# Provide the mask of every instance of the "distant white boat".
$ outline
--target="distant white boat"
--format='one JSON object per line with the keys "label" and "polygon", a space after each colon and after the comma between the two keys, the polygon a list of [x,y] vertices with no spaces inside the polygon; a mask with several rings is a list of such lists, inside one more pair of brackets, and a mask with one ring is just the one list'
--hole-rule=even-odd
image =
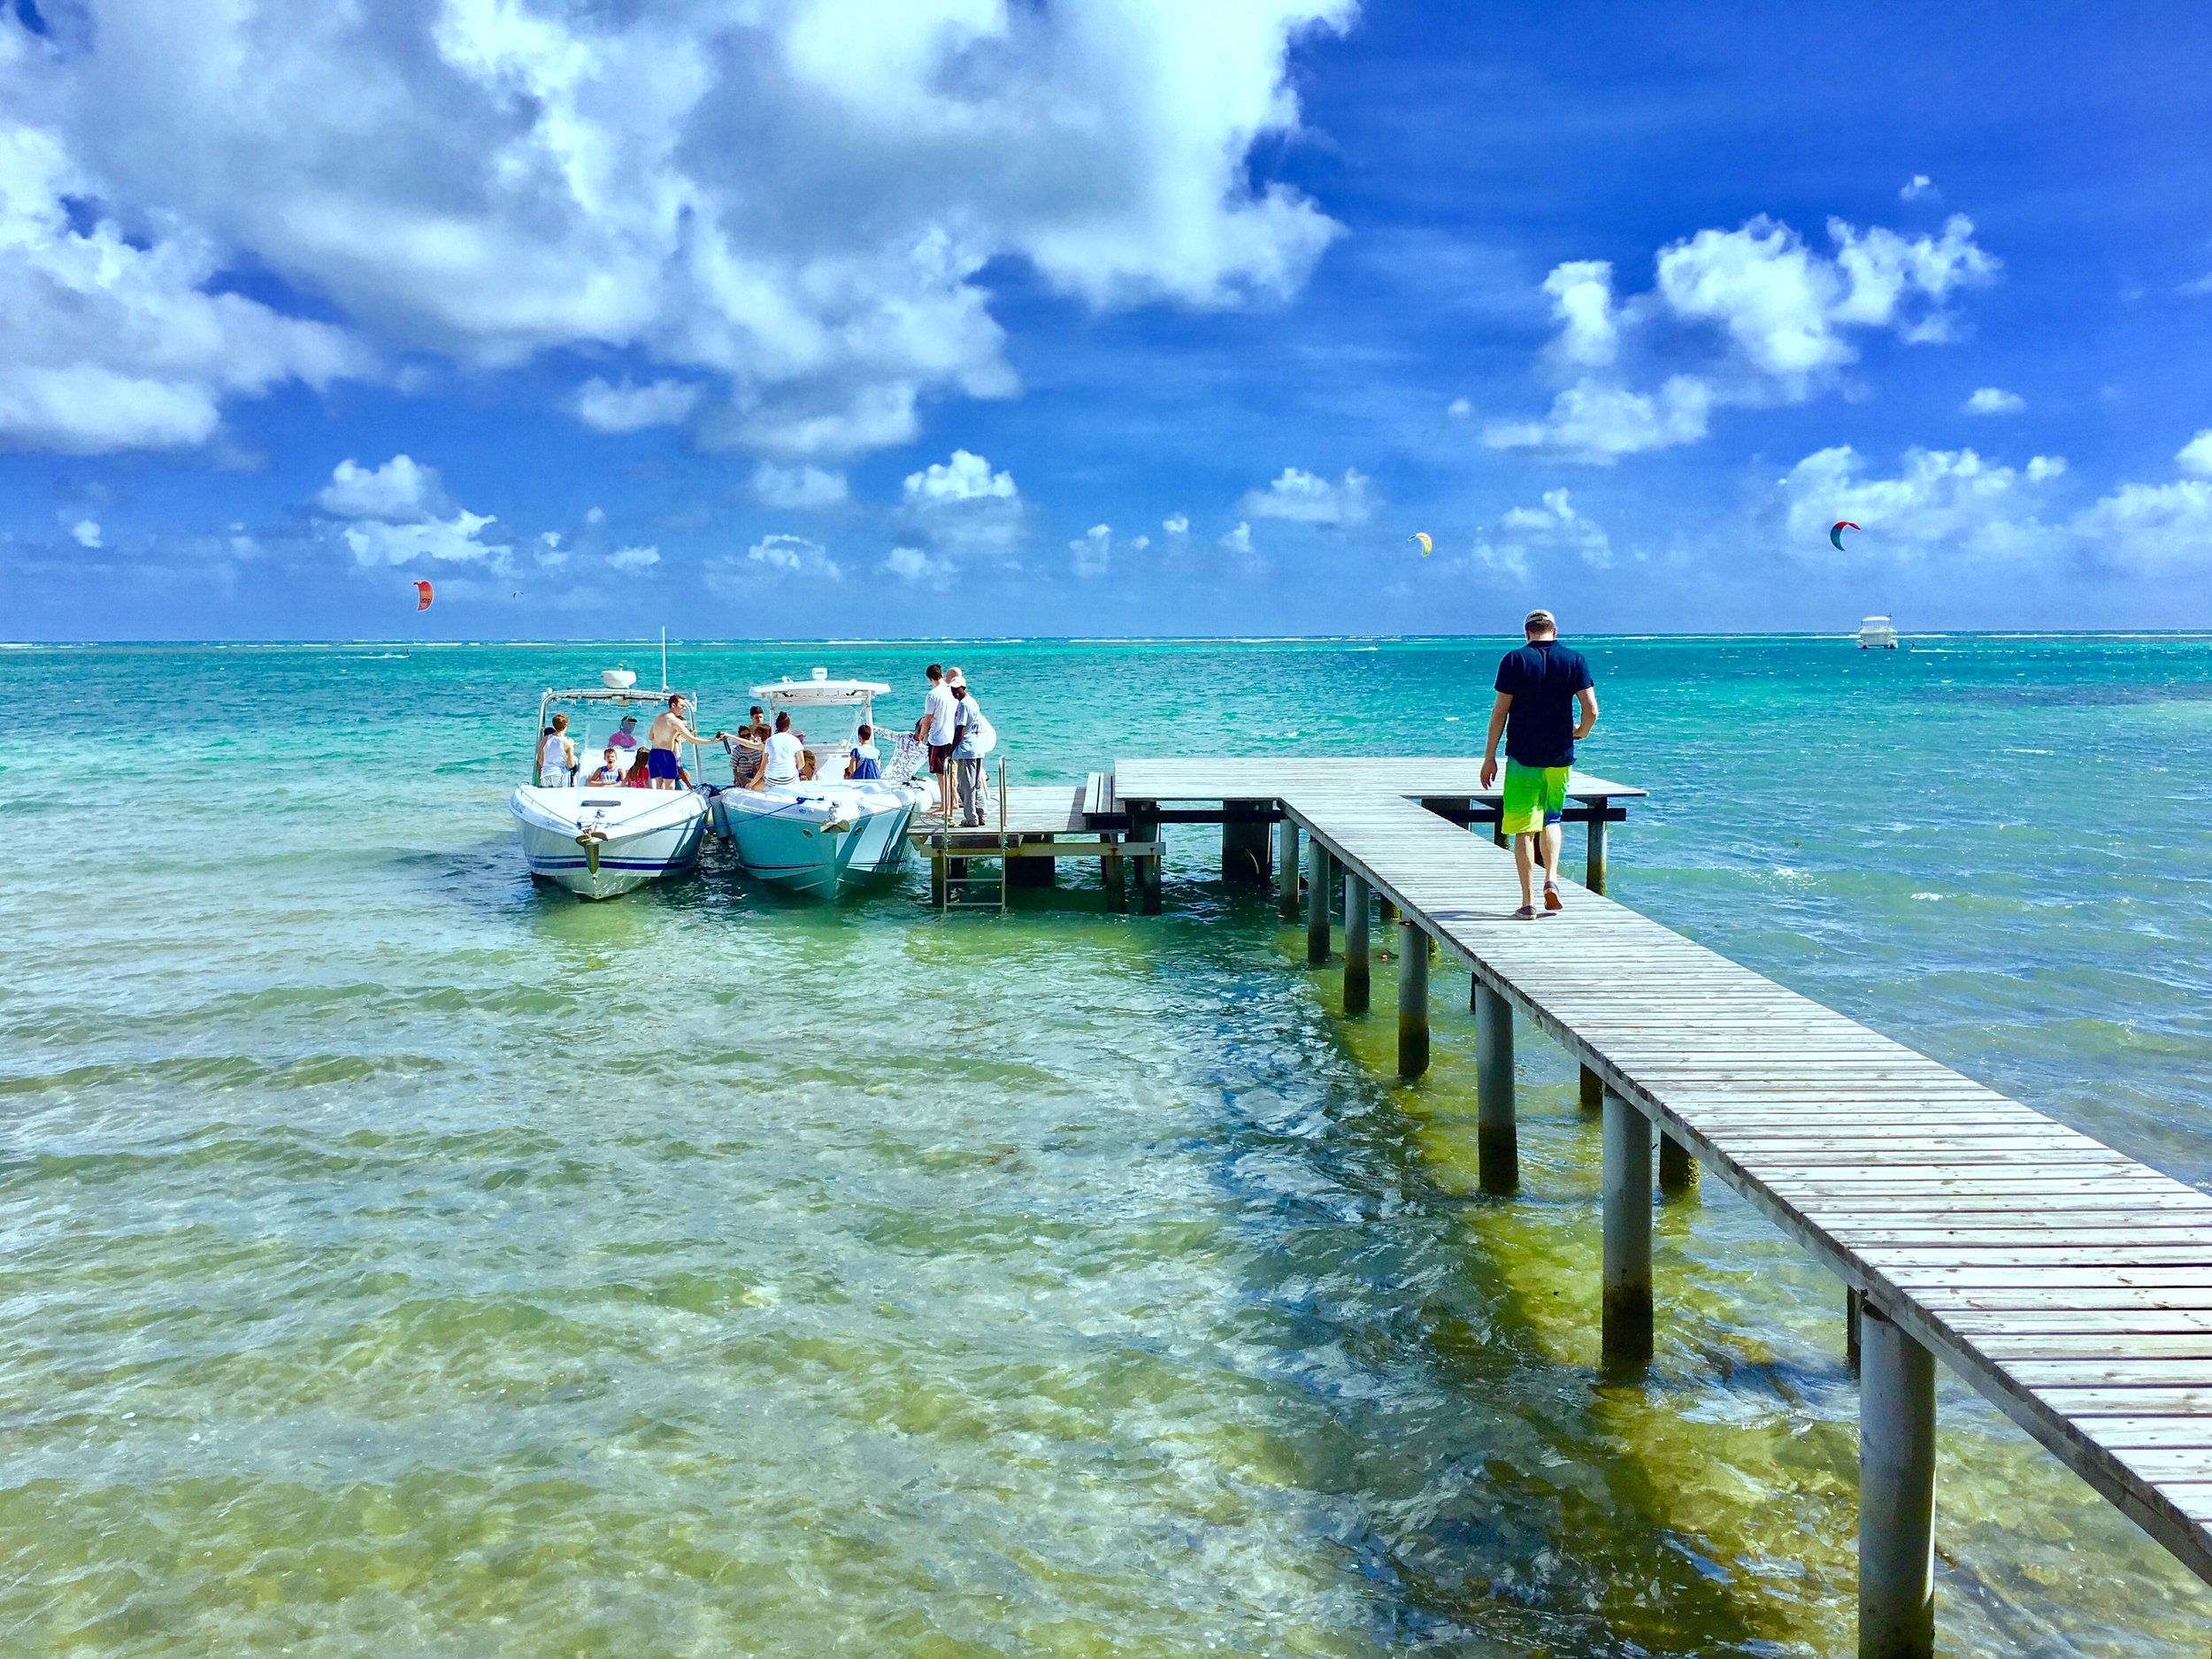
{"label": "distant white boat", "polygon": [[[624,894],[661,877],[688,869],[696,861],[709,818],[706,796],[697,788],[661,789],[545,782],[535,776],[536,753],[533,748],[533,780],[514,790],[510,804],[531,874],[590,900]],[[622,714],[638,708],[664,709],[671,691],[634,689],[634,674],[609,670],[601,687],[545,692],[535,729],[539,741],[557,705],[570,704],[580,774],[596,767]],[[589,732],[591,712],[604,708],[607,732]],[[618,751],[626,764],[635,751]]]}
{"label": "distant white boat", "polygon": [[1899,649],[1899,637],[1888,616],[1871,616],[1863,618],[1857,634],[1857,643],[1861,649]]}
{"label": "distant white boat", "polygon": [[755,877],[818,896],[833,896],[844,886],[884,879],[902,868],[910,854],[906,831],[914,810],[930,797],[927,784],[887,778],[848,780],[841,774],[860,725],[873,725],[872,697],[890,691],[888,684],[830,678],[826,668],[815,668],[808,680],[752,687],[752,695],[763,700],[770,718],[787,711],[818,772],[816,778],[792,784],[722,788],[712,797],[716,828],[733,841],[741,866]]}

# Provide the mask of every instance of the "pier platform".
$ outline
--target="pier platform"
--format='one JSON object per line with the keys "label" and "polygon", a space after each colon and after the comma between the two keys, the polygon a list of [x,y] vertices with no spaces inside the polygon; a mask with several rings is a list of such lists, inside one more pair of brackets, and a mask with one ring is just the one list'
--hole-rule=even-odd
{"label": "pier platform", "polygon": [[1566,885],[1563,912],[1523,920],[1512,858],[1467,827],[1495,823],[1497,796],[1467,759],[1125,759],[1079,786],[1020,791],[1008,815],[1036,843],[1127,854],[1142,910],[1157,910],[1160,825],[1221,823],[1225,874],[1275,881],[1286,915],[1304,906],[1311,961],[1336,949],[1331,906],[1340,871],[1347,1008],[1366,1005],[1372,903],[1406,932],[1399,954],[1399,1071],[1412,1079],[1428,1068],[1429,944],[1468,964],[1478,1031],[1479,1146],[1485,1188],[1510,1193],[1517,1184],[1511,1057],[1515,1019],[1531,1022],[1574,1056],[1604,1127],[1603,1355],[1617,1379],[1640,1376],[1652,1354],[1654,1136],[1659,1187],[1688,1186],[1700,1165],[1741,1194],[1843,1281],[1861,1376],[1861,1654],[1884,1656],[1932,1653],[1935,1361],[1950,1367],[2207,1582],[2212,1583],[2212,1198],[1603,897],[1605,830],[1643,790],[1576,772],[1566,817],[1590,833],[1585,886]]}

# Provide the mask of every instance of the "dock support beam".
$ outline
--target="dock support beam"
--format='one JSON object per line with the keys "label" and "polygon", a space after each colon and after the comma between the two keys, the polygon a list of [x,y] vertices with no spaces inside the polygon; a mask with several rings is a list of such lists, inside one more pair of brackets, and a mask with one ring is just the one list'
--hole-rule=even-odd
{"label": "dock support beam", "polygon": [[1603,1093],[1602,1079],[1598,1072],[1587,1066],[1579,1067],[1579,1106],[1584,1112],[1594,1114],[1601,1110]]}
{"label": "dock support beam", "polygon": [[1659,1131],[1658,1162],[1658,1186],[1663,1194],[1676,1195],[1691,1191],[1696,1184],[1697,1165],[1694,1156],[1686,1146],[1674,1138],[1663,1125]]}
{"label": "dock support beam", "polygon": [[1653,1356],[1652,1204],[1652,1126],[1650,1119],[1627,1100],[1608,1088],[1602,1099],[1602,1267],[1601,1371],[1609,1379],[1626,1380],[1641,1376]]}
{"label": "dock support beam", "polygon": [[[1143,915],[1158,915],[1162,907],[1162,879],[1163,854],[1135,855],[1133,873],[1138,895],[1135,909]],[[1148,842],[1157,845],[1161,840],[1161,826],[1155,813],[1133,806],[1129,812],[1129,840],[1140,843]]]}
{"label": "dock support beam", "polygon": [[1604,815],[1609,803],[1600,797],[1593,803],[1594,810],[1587,826],[1587,848],[1586,864],[1585,887],[1591,893],[1601,895],[1606,892],[1606,822]]}
{"label": "dock support beam", "polygon": [[1330,953],[1330,919],[1332,878],[1332,856],[1317,837],[1308,835],[1306,864],[1308,936],[1308,958],[1310,965],[1321,965],[1328,960]]}
{"label": "dock support beam", "polygon": [[1344,877],[1344,956],[1343,1006],[1346,1015],[1366,1013],[1371,1006],[1370,892],[1368,881],[1347,867]]}
{"label": "dock support beam", "polygon": [[1933,1356],[1870,1303],[1863,1303],[1860,1453],[1859,1652],[1862,1659],[1928,1659],[1933,1651],[1932,1540],[1935,1408]]}
{"label": "dock support beam", "polygon": [[1279,915],[1286,919],[1294,918],[1298,910],[1299,883],[1298,829],[1296,823],[1286,814],[1276,826],[1275,870]]}
{"label": "dock support beam", "polygon": [[1056,882],[1056,859],[1049,856],[1010,856],[1006,861],[1006,883],[1010,887],[1051,888]]}
{"label": "dock support beam", "polygon": [[1118,913],[1127,910],[1126,857],[1118,850],[1118,843],[1115,842],[1101,856],[1101,876],[1110,908]]}
{"label": "dock support beam", "polygon": [[1516,1118],[1513,1010],[1509,1000],[1475,977],[1470,1002],[1476,1024],[1477,1051],[1479,1183],[1485,1193],[1509,1194],[1517,1188],[1517,1139]]}
{"label": "dock support beam", "polygon": [[1222,879],[1227,883],[1264,883],[1270,870],[1270,846],[1264,806],[1256,803],[1224,803],[1225,815],[1222,829]]}
{"label": "dock support beam", "polygon": [[1430,1057],[1429,1008],[1429,942],[1426,934],[1413,922],[1402,920],[1398,982],[1398,1071],[1402,1079],[1415,1079],[1427,1071]]}

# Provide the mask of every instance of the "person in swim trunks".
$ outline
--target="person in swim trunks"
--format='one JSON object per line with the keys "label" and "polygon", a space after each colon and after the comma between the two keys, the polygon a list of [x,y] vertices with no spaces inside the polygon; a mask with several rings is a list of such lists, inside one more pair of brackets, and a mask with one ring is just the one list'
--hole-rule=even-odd
{"label": "person in swim trunks", "polygon": [[684,699],[679,695],[671,695],[666,710],[656,718],[649,732],[648,773],[651,787],[657,789],[680,789],[688,782],[678,759],[677,746],[687,741],[695,745],[703,741],[721,741],[726,734],[718,732],[710,741],[699,738],[684,719]]}
{"label": "person in swim trunks", "polygon": [[1587,737],[1599,715],[1588,663],[1581,654],[1557,642],[1555,622],[1549,611],[1538,608],[1525,618],[1525,645],[1505,655],[1498,667],[1480,780],[1486,790],[1497,777],[1496,752],[1502,735],[1507,749],[1500,829],[1511,839],[1523,901],[1517,918],[1537,917],[1532,884],[1534,864],[1544,868],[1543,902],[1547,913],[1563,909],[1556,884],[1566,787],[1577,741]]}

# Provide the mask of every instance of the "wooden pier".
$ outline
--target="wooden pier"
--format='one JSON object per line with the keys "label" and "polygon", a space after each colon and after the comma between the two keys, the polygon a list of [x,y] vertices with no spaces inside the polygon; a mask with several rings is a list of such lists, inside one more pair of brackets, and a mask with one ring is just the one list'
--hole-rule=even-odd
{"label": "wooden pier", "polygon": [[2212,1199],[1602,897],[1605,830],[1642,791],[1577,774],[1567,818],[1588,826],[1587,878],[1561,914],[1522,920],[1512,860],[1466,826],[1496,822],[1496,800],[1469,760],[1121,760],[1111,772],[1039,799],[1033,840],[1126,864],[1141,910],[1159,908],[1160,825],[1221,823],[1225,874],[1256,880],[1273,871],[1286,916],[1294,912],[1302,836],[1310,959],[1331,955],[1333,875],[1344,874],[1347,1005],[1366,1006],[1370,896],[1400,928],[1399,1071],[1412,1079],[1428,1068],[1429,941],[1470,966],[1477,1024],[1479,1181],[1494,1193],[1517,1185],[1512,1051],[1517,1015],[1561,1044],[1583,1067],[1584,1100],[1603,1114],[1602,1366],[1617,1380],[1639,1378],[1652,1357],[1654,1133],[1659,1187],[1680,1188],[1701,1165],[1736,1190],[1845,1282],[1861,1371],[1860,1654],[1873,1659],[1932,1654],[1935,1361],[1946,1363],[2208,1582],[2212,1582]]}

